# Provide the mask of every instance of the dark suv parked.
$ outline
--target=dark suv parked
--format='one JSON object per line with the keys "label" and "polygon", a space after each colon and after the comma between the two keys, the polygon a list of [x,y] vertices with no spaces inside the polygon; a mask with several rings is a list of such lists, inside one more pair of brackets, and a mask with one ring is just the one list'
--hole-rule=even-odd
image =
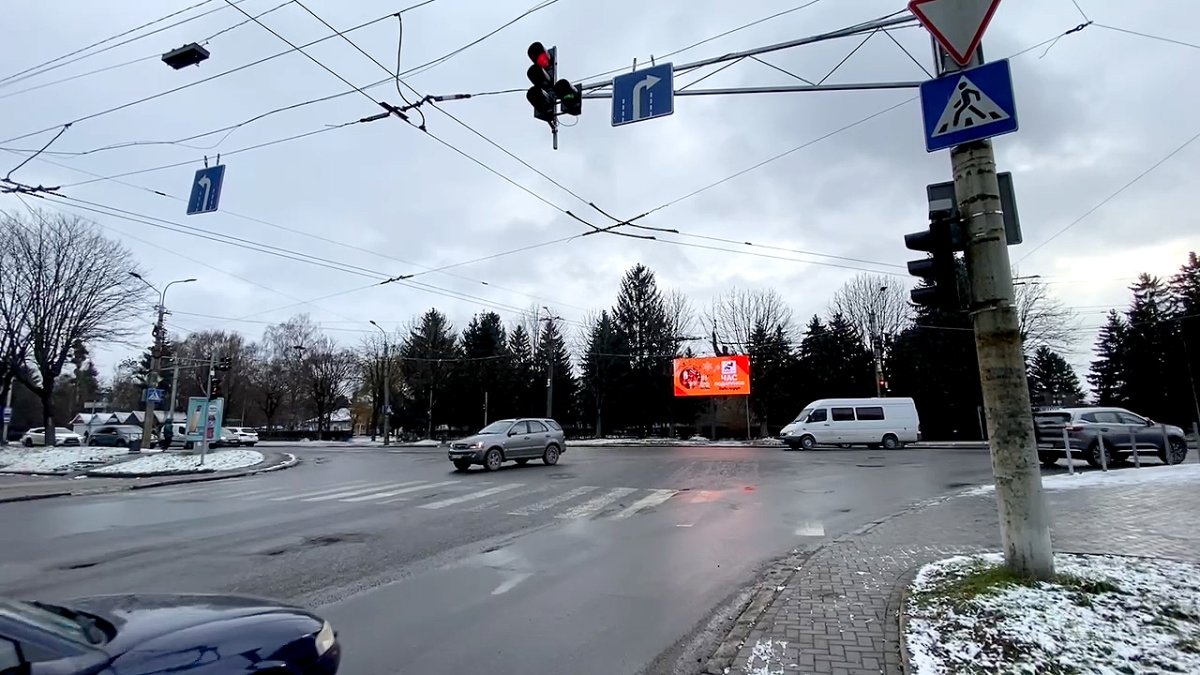
{"label": "dark suv parked", "polygon": [[1186,458],[1188,447],[1184,432],[1180,427],[1160,424],[1121,408],[1091,407],[1039,411],[1034,413],[1034,422],[1040,460],[1044,466],[1051,466],[1066,455],[1063,437],[1064,428],[1074,458],[1080,456],[1094,467],[1102,467],[1102,453],[1106,454],[1104,460],[1109,466],[1127,462],[1135,451],[1139,456],[1153,455],[1166,464],[1180,464]]}

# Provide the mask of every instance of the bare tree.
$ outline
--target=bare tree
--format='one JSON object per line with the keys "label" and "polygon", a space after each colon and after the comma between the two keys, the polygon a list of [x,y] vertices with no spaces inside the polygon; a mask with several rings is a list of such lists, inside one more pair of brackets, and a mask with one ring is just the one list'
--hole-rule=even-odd
{"label": "bare tree", "polygon": [[275,364],[283,378],[285,397],[288,408],[285,412],[286,417],[294,428],[304,415],[308,377],[304,357],[308,350],[323,337],[319,327],[312,321],[308,314],[299,314],[281,323],[268,327],[264,333],[263,342],[269,352],[271,362]]}
{"label": "bare tree", "polygon": [[672,289],[665,294],[663,300],[666,311],[668,329],[674,340],[676,353],[681,346],[697,336],[692,335],[696,324],[696,315],[694,307],[689,297],[678,289]]}
{"label": "bare tree", "polygon": [[1030,279],[1017,281],[1013,286],[1023,347],[1026,355],[1030,356],[1043,346],[1061,354],[1070,352],[1079,332],[1080,323],[1078,315],[1061,300],[1052,294],[1046,284]]}
{"label": "bare tree", "polygon": [[912,308],[909,301],[907,287],[895,279],[882,275],[864,273],[856,276],[841,287],[834,295],[829,308],[830,315],[840,314],[854,326],[869,348],[874,349],[877,336],[885,339],[896,336],[912,321]]}
{"label": "bare tree", "polygon": [[384,352],[385,340],[391,345],[398,345],[400,340],[378,333],[372,333],[364,336],[356,353],[358,376],[370,398],[370,421],[372,441],[373,441],[382,425],[382,416],[386,413],[383,409],[385,387],[391,385],[395,392],[395,369],[391,367],[394,360],[389,356],[386,360]]}
{"label": "bare tree", "polygon": [[146,286],[129,274],[137,271],[129,251],[119,242],[105,238],[95,224],[80,218],[64,214],[36,211],[32,222],[23,222],[11,217],[0,223],[0,238],[11,251],[5,275],[15,286],[15,297],[19,298],[17,310],[25,313],[29,335],[28,366],[17,371],[16,376],[40,399],[47,446],[54,443],[55,408],[54,393],[56,383],[76,343],[102,343],[132,336],[134,327],[129,321],[145,307]]}
{"label": "bare tree", "polygon": [[270,348],[262,344],[254,346],[248,365],[246,375],[250,397],[257,409],[263,413],[268,431],[272,431],[276,426],[278,413],[283,404],[287,391],[286,369],[288,365],[279,358],[274,356]]}
{"label": "bare tree", "polygon": [[347,406],[356,368],[356,360],[351,352],[339,348],[328,338],[322,337],[317,339],[307,348],[304,361],[306,372],[308,393],[315,413],[318,433],[323,433],[328,429],[331,414],[339,408]]}
{"label": "bare tree", "polygon": [[793,330],[793,313],[783,298],[774,289],[756,290],[731,289],[714,298],[711,309],[705,313],[705,319],[714,333],[716,343],[725,345],[735,352],[744,352],[747,348],[756,325],[762,325],[772,333],[779,327],[790,336]]}
{"label": "bare tree", "polygon": [[[6,401],[19,367],[26,361],[30,338],[28,327],[28,316],[24,309],[25,298],[21,293],[21,286],[17,282],[20,267],[14,257],[10,246],[0,246],[0,402]],[[0,231],[6,231],[10,224],[6,223],[0,226]],[[24,226],[18,223],[10,226]],[[0,216],[7,220],[8,216]],[[0,444],[5,440],[0,438]]]}

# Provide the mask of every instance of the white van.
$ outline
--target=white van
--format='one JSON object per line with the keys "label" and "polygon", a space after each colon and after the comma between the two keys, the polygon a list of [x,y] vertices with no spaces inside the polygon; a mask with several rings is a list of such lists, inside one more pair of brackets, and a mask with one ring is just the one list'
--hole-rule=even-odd
{"label": "white van", "polygon": [[847,398],[817,400],[805,407],[795,420],[781,431],[781,439],[791,449],[812,449],[818,445],[863,445],[893,449],[920,439],[918,415],[913,398]]}

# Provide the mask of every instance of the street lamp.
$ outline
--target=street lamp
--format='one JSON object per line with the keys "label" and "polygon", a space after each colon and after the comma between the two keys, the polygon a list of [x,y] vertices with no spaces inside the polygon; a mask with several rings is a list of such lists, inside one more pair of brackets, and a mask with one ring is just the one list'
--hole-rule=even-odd
{"label": "street lamp", "polygon": [[562,317],[556,316],[546,305],[541,306],[547,313],[546,318],[539,318],[539,321],[547,321],[546,338],[547,377],[546,392],[547,390],[546,411],[546,418],[552,418],[553,406],[553,373],[554,359],[551,350],[549,325],[555,320],[561,320]]}
{"label": "street lamp", "polygon": [[383,360],[384,364],[383,377],[384,401],[383,444],[386,446],[390,445],[390,416],[391,412],[390,401],[390,365],[389,346],[387,336],[387,332],[373,320],[369,320],[369,323],[379,329],[383,335]]}
{"label": "street lamp", "polygon": [[[142,445],[150,443],[153,436],[154,425],[154,402],[150,399],[149,391],[157,386],[161,364],[162,349],[165,336],[164,317],[166,312],[165,305],[166,294],[170,287],[175,284],[194,282],[198,279],[192,278],[174,280],[165,285],[161,291],[137,272],[130,270],[129,275],[139,280],[155,291],[159,293],[159,301],[156,308],[157,312],[157,319],[153,330],[154,346],[152,351],[151,366],[147,378],[146,397],[144,415]],[[174,410],[170,410],[171,417],[174,418]]]}

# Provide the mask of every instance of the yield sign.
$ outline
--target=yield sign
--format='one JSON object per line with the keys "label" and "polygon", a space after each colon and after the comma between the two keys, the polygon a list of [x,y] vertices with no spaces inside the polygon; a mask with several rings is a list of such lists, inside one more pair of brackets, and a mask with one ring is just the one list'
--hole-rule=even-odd
{"label": "yield sign", "polygon": [[970,63],[1001,0],[910,0],[908,8],[948,54],[961,66],[966,66]]}

